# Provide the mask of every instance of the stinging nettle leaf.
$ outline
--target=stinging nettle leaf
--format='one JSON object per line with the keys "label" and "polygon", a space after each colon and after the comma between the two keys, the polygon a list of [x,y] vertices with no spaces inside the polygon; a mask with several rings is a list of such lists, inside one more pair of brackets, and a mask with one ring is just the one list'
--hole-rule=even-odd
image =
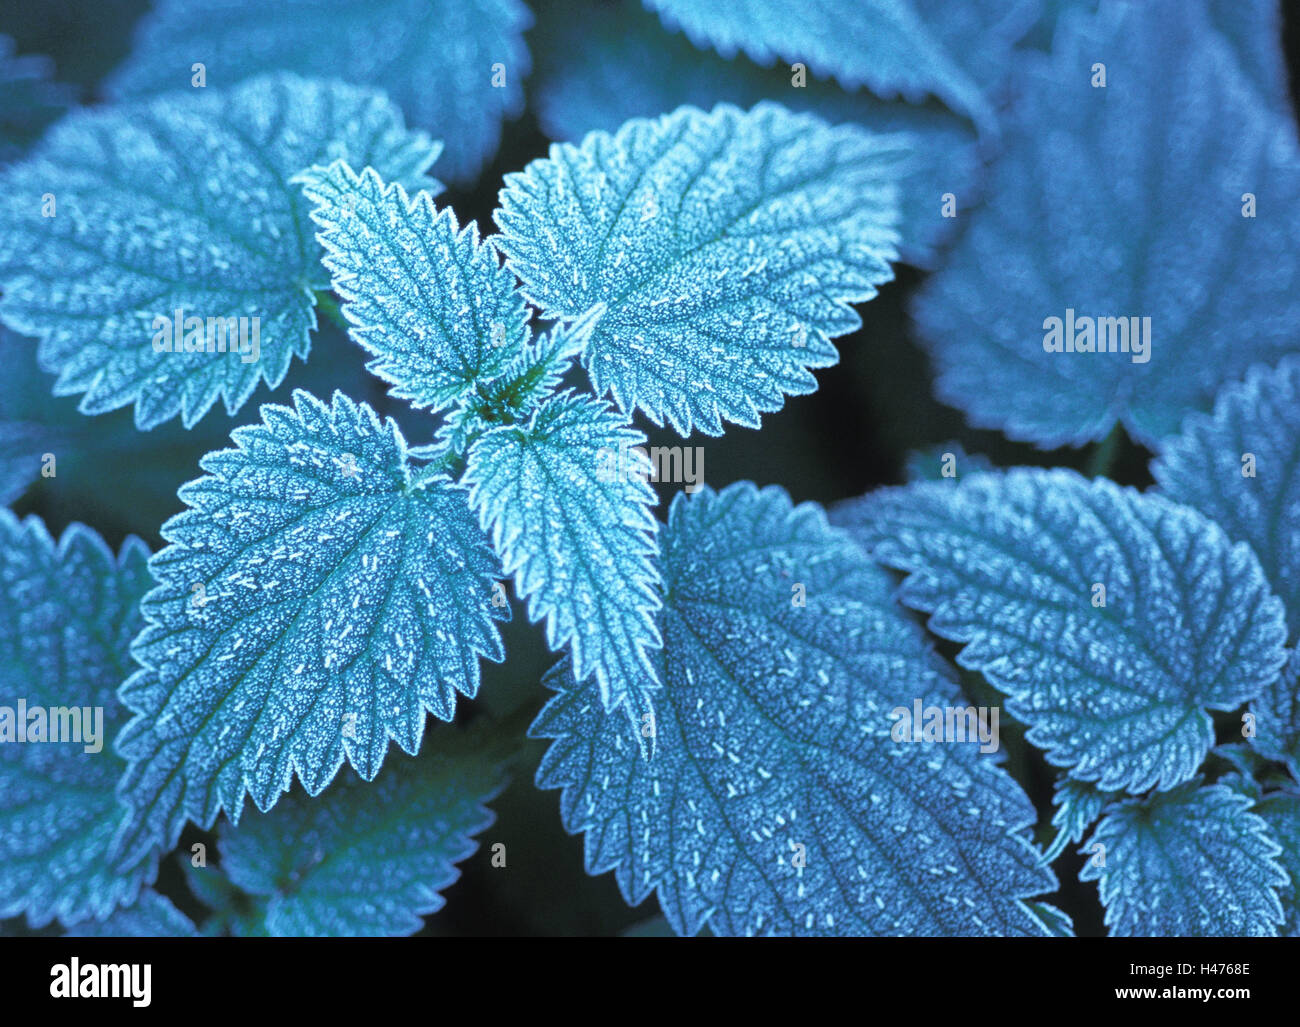
{"label": "stinging nettle leaf", "polygon": [[98,921],[82,921],[68,927],[67,936],[111,938],[134,937],[190,937],[198,936],[194,924],[166,897],[151,889],[144,889],[133,904],[115,911],[105,919]]}
{"label": "stinging nettle leaf", "polygon": [[1105,814],[1082,851],[1091,855],[1080,874],[1082,881],[1098,881],[1107,925],[1112,936],[1220,936],[1225,937],[1276,936],[1283,915],[1277,891],[1289,882],[1277,859],[1282,852],[1263,819],[1251,810],[1251,801],[1219,785],[1202,786],[1195,780],[1170,791],[1117,804]]}
{"label": "stinging nettle leaf", "polygon": [[583,359],[599,393],[609,391],[622,409],[640,408],[660,426],[667,420],[679,433],[721,434],[723,419],[753,428],[761,413],[780,409],[784,394],[807,394],[817,387],[809,368],[827,367],[839,358],[829,338],[858,329],[860,320],[849,304],[870,299],[893,272],[888,263],[897,256],[895,171],[902,138],[874,136],[855,126],[828,126],[818,118],[764,102],[747,113],[724,103],[708,113],[687,107],[655,120],[630,120],[616,134],[590,133],[580,146],[557,144],[522,172],[507,176],[495,219],[502,233],[494,238],[523,284],[524,294],[550,318],[574,319],[599,303],[607,305]]}
{"label": "stinging nettle leaf", "polygon": [[631,117],[655,117],[687,104],[706,108],[723,101],[747,109],[765,99],[777,99],[792,110],[810,112],[833,124],[850,121],[876,133],[905,134],[906,150],[896,151],[900,214],[898,250],[903,260],[920,267],[934,267],[941,246],[960,219],[943,216],[945,195],[951,193],[959,216],[978,200],[979,165],[974,127],[933,100],[923,105],[884,101],[866,92],[847,93],[834,84],[808,79],[797,85],[787,68],[763,69],[742,56],[731,60],[697,49],[682,36],[666,32],[655,15],[634,4],[588,3],[576,17],[571,6],[539,11],[539,24],[532,37],[538,63],[533,90],[540,126],[555,141],[579,141],[591,130],[614,132]]}
{"label": "stinging nettle leaf", "polygon": [[150,561],[159,584],[141,604],[147,623],[131,650],[143,668],[122,685],[121,698],[137,714],[118,739],[118,749],[132,762],[119,791],[132,809],[119,842],[126,855],[153,837],[173,844],[187,816],[206,827],[222,809],[237,822],[246,793],[265,811],[297,776],[313,796],[329,784],[345,759],[368,781],[378,772],[391,738],[407,753],[418,750],[427,712],[450,721],[457,692],[473,698],[479,685],[479,657],[500,661],[504,655],[494,621],[509,619],[509,610],[491,603],[498,565],[468,506],[465,491],[443,476],[412,482],[404,441],[394,424],[337,392],[329,406],[299,390],[294,407],[262,406],[263,424],[235,429],[235,448],[207,455],[200,464],[209,474],[181,488],[180,497],[191,507],[162,526],[168,545]]}
{"label": "stinging nettle leaf", "polygon": [[891,739],[899,706],[964,704],[915,624],[895,605],[892,580],[811,505],[793,507],[784,493],[743,484],[676,497],[661,537],[665,601],[659,619],[665,648],[657,654],[663,687],[639,726],[620,713],[604,712],[595,684],[578,685],[563,661],[547,679],[556,692],[531,729],[532,735],[554,740],[537,773],[539,787],[562,788],[561,811],[568,830],[585,832],[586,868],[593,874],[613,869],[625,899],[635,906],[654,890],[675,932],[694,935],[706,923],[715,934],[1046,934],[1050,928],[1023,901],[1056,886],[1024,832],[1035,815],[1015,781],[971,744],[915,744]]}
{"label": "stinging nettle leaf", "polygon": [[1187,416],[1180,434],[1167,440],[1151,471],[1162,493],[1174,500],[1195,508],[1219,524],[1232,539],[1250,543],[1274,591],[1285,602],[1291,642],[1300,639],[1300,357],[1288,357],[1275,368],[1253,367],[1243,382],[1231,384],[1220,393],[1211,415],[1196,413]]}
{"label": "stinging nettle leaf", "polygon": [[114,789],[125,763],[112,751],[112,737],[128,716],[114,693],[131,668],[130,641],[143,623],[137,605],[149,586],[146,547],[137,539],[129,537],[116,557],[93,530],[74,523],[56,543],[36,516],[22,521],[0,508],[0,918],[25,914],[31,926],[106,917],[120,904],[130,901],[156,864],[156,854],[143,850],[133,862],[114,870],[106,857],[122,813]]}
{"label": "stinging nettle leaf", "polygon": [[605,709],[627,704],[630,712],[643,708],[642,696],[658,687],[658,676],[650,654],[662,644],[653,616],[660,607],[654,491],[649,485],[650,465],[641,446],[647,440],[602,400],[566,392],[543,401],[526,423],[494,427],[478,438],[469,451],[464,483],[470,486],[470,501],[502,559],[505,573],[514,575],[519,596],[528,600],[530,618],[547,620],[547,640],[553,649],[569,645],[579,680],[594,674]]}
{"label": "stinging nettle leaf", "polygon": [[909,573],[899,595],[906,604],[928,614],[931,631],[965,645],[957,660],[1009,695],[1008,711],[1031,727],[1026,737],[1074,777],[1105,790],[1137,792],[1173,787],[1193,776],[1215,739],[1207,709],[1231,710],[1256,697],[1276,677],[1285,658],[1283,604],[1270,591],[1255,555],[1193,509],[1065,470],[1018,469],[1004,473],[984,472],[959,482],[924,483],[880,491],[840,508],[835,517],[880,561]]}
{"label": "stinging nettle leaf", "polygon": [[480,243],[475,222],[460,230],[451,207],[436,211],[428,191],[409,197],[399,182],[386,185],[371,167],[357,174],[341,160],[325,168],[313,168],[295,178],[315,205],[311,216],[322,229],[318,237],[326,250],[324,263],[331,273],[333,288],[345,302],[342,307],[352,337],[376,357],[367,368],[393,386],[392,395],[435,410],[460,403],[475,392],[478,383],[497,374],[528,340],[527,311],[511,274],[501,267],[496,250]]}
{"label": "stinging nettle leaf", "polygon": [[134,105],[79,111],[57,124],[28,159],[0,174],[0,316],[12,329],[37,337],[44,369],[58,372],[56,395],[83,393],[81,412],[94,415],[134,403],[136,424],[146,430],[180,413],[188,428],[220,398],[233,415],[263,378],[274,388],[285,376],[292,356],[306,357],[315,320],[313,292],[329,287],[305,199],[288,179],[308,167],[337,157],[375,168],[414,187],[438,185],[424,175],[440,146],[404,128],[399,112],[377,92],[276,74],[225,92],[197,90]]}
{"label": "stinging nettle leaf", "polygon": [[372,784],[348,773],[315,799],[294,792],[269,813],[249,815],[236,830],[223,821],[218,835],[222,870],[231,881],[258,900],[258,933],[274,936],[385,936],[409,934],[421,927],[420,917],[437,911],[445,904],[440,892],[460,877],[455,866],[478,848],[473,837],[492,824],[494,817],[486,805],[506,783],[501,770],[485,754],[473,752],[440,753],[392,761]]}
{"label": "stinging nettle leaf", "polygon": [[209,86],[229,86],[253,76],[284,69],[308,76],[339,77],[353,84],[383,89],[412,124],[428,129],[449,143],[439,172],[460,183],[469,183],[497,150],[503,119],[517,117],[523,109],[523,82],[531,67],[523,32],[532,22],[528,8],[518,0],[280,0],[271,16],[260,0],[160,0],[140,24],[132,55],[108,81],[108,90],[120,99],[190,88],[195,60],[203,61]]}
{"label": "stinging nettle leaf", "polygon": [[[1066,17],[1052,57],[1028,61],[983,206],[975,212],[944,268],[927,282],[913,304],[919,335],[935,363],[937,396],[965,413],[972,426],[996,429],[1045,448],[1099,441],[1119,422],[1135,440],[1156,449],[1191,410],[1209,410],[1219,389],[1255,363],[1273,363],[1295,347],[1295,326],[1300,317],[1300,158],[1293,125],[1259,100],[1228,44],[1202,17],[1187,17],[1183,0],[1142,0],[1093,17]],[[1125,155],[1125,174],[1113,173],[1119,155]]]}
{"label": "stinging nettle leaf", "polygon": [[645,0],[646,6],[659,12],[668,29],[681,29],[696,46],[713,48],[728,59],[741,50],[760,65],[769,66],[779,59],[788,64],[806,61],[812,74],[833,76],[848,90],[864,85],[885,98],[900,96],[916,102],[928,94],[937,96],[955,109],[983,120],[991,115],[978,86],[948,52],[909,0],[812,0],[796,6],[777,0],[726,0],[722,3],[699,4],[688,0]]}
{"label": "stinging nettle leaf", "polygon": [[1288,937],[1300,937],[1300,795],[1289,791],[1267,794],[1255,804],[1253,810],[1265,823],[1282,850],[1278,860],[1289,880],[1279,891],[1285,920],[1279,934]]}

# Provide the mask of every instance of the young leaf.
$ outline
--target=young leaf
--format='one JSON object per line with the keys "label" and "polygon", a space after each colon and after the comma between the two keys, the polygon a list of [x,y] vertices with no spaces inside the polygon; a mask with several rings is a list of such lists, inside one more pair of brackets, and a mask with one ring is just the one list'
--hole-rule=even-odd
{"label": "young leaf", "polygon": [[1278,792],[1265,796],[1252,809],[1265,823],[1282,850],[1278,860],[1288,878],[1288,883],[1279,889],[1284,915],[1284,922],[1280,933],[1287,937],[1300,937],[1300,796],[1292,792]]}
{"label": "young leaf", "polygon": [[869,300],[892,274],[897,218],[893,172],[901,143],[896,137],[875,137],[854,126],[829,127],[817,118],[764,102],[747,113],[723,104],[708,114],[686,107],[660,119],[628,121],[615,135],[593,132],[578,146],[558,144],[520,173],[508,175],[495,218],[502,234],[495,239],[524,285],[524,294],[550,318],[575,318],[601,302],[607,306],[583,359],[599,392],[609,391],[623,410],[639,407],[658,425],[668,421],[680,433],[722,434],[722,419],[756,427],[760,413],[780,409],[784,394],[807,394],[817,385],[808,368],[829,366],[838,358],[829,338],[855,330],[861,322],[849,303]]}
{"label": "young leaf", "polygon": [[1064,470],[1019,469],[1004,473],[983,472],[960,482],[923,483],[875,493],[842,508],[836,516],[881,561],[909,573],[900,594],[905,604],[930,614],[929,627],[942,637],[967,645],[958,659],[1011,697],[1007,709],[1031,727],[1026,737],[1075,778],[1106,790],[1168,789],[1192,777],[1213,742],[1212,721],[1204,709],[1230,710],[1257,696],[1276,676],[1286,655],[1282,603],[1272,595],[1254,554],[1243,544],[1232,544],[1219,527],[1188,507]]}
{"label": "young leaf", "polygon": [[1088,827],[1098,818],[1109,802],[1121,796],[1117,793],[1104,792],[1092,785],[1067,777],[1062,777],[1057,782],[1053,802],[1055,809],[1051,823],[1059,832],[1052,844],[1046,851],[1043,858],[1045,863],[1052,863],[1069,844],[1081,840]]}
{"label": "young leaf", "polygon": [[538,64],[533,88],[540,126],[553,140],[579,141],[592,130],[615,132],[627,119],[666,114],[685,104],[706,108],[723,101],[747,109],[765,99],[777,99],[792,110],[807,111],[832,124],[850,121],[874,132],[905,135],[906,149],[896,151],[900,214],[898,250],[904,261],[927,269],[937,263],[938,251],[960,219],[943,216],[945,194],[951,193],[959,216],[977,202],[979,169],[975,130],[967,121],[934,101],[921,105],[884,101],[865,92],[847,93],[834,84],[793,76],[787,67],[764,69],[742,57],[730,61],[693,47],[684,37],[664,31],[657,17],[634,4],[587,3],[575,17],[572,6],[539,10],[539,23],[532,36]]}
{"label": "young leaf", "polygon": [[0,508],[0,749],[0,918],[25,914],[33,926],[103,917],[134,895],[155,866],[156,856],[147,850],[115,872],[106,858],[121,812],[113,790],[125,764],[112,750],[112,736],[127,718],[114,691],[132,667],[128,645],[142,623],[137,607],[148,586],[147,551],[139,539],[129,538],[116,558],[93,530],[73,523],[56,543],[38,518],[19,519]]}
{"label": "young leaf", "polygon": [[351,83],[383,89],[414,124],[431,130],[450,144],[441,171],[461,184],[471,181],[497,148],[503,119],[517,117],[523,106],[522,84],[531,67],[522,32],[532,23],[528,8],[518,0],[291,0],[278,4],[272,17],[258,0],[161,0],[139,26],[133,54],[109,81],[109,91],[120,98],[190,88],[196,59],[203,61],[212,84],[227,86],[262,73],[284,69],[308,76],[341,77]]}
{"label": "young leaf", "polygon": [[1218,523],[1232,539],[1249,543],[1257,555],[1273,589],[1285,602],[1291,642],[1300,638],[1300,357],[1288,357],[1273,369],[1253,367],[1243,382],[1227,386],[1217,399],[1212,415],[1192,414],[1185,420],[1181,434],[1168,440],[1151,470],[1162,492],[1174,500],[1192,506]]}
{"label": "young leaf", "polygon": [[319,794],[346,759],[367,781],[377,774],[391,738],[406,752],[417,751],[428,712],[450,721],[457,692],[473,698],[479,685],[478,659],[504,657],[494,622],[510,616],[491,602],[498,565],[459,488],[443,476],[412,483],[403,438],[393,423],[336,392],[331,406],[296,391],[294,407],[262,406],[262,424],[235,429],[235,448],[207,455],[200,463],[208,475],[183,487],[179,495],[191,507],[162,526],[169,545],[150,561],[158,585],[141,604],[147,623],[131,650],[143,667],[122,686],[121,697],[136,714],[117,742],[131,763],[120,791],[132,809],[119,842],[127,855],[152,838],[173,844],[186,817],[208,827],[221,809],[237,822],[247,793],[265,811],[298,775],[310,795]]}
{"label": "young leaf", "polygon": [[315,167],[295,178],[315,205],[311,216],[323,230],[318,237],[326,250],[325,265],[331,272],[333,289],[345,300],[342,310],[354,338],[376,357],[367,368],[393,386],[392,395],[436,410],[459,403],[475,392],[476,384],[497,374],[528,340],[527,313],[512,274],[502,268],[495,250],[480,243],[474,222],[461,231],[450,207],[436,212],[429,192],[409,197],[399,182],[386,185],[371,167],[357,174],[342,160],[325,167]]}
{"label": "young leaf", "polygon": [[[1292,126],[1258,101],[1226,42],[1202,17],[1187,17],[1183,0],[1146,0],[1112,7],[1110,16],[1066,18],[1053,57],[1030,63],[992,175],[988,203],[973,214],[946,267],[928,281],[914,303],[919,332],[936,365],[938,398],[961,409],[971,422],[1047,448],[1103,439],[1118,421],[1136,441],[1154,447],[1175,432],[1188,410],[1209,410],[1220,387],[1257,362],[1273,363],[1295,347],[1295,327],[1300,315],[1300,159]],[[1128,155],[1125,175],[1110,174],[1118,155]]]}
{"label": "young leaf", "polygon": [[654,490],[647,483],[649,464],[641,447],[646,438],[600,400],[567,392],[543,401],[526,424],[498,426],[481,435],[469,451],[464,483],[470,486],[470,503],[502,558],[505,573],[514,575],[519,595],[528,600],[531,619],[547,618],[547,640],[553,649],[570,645],[578,680],[594,675],[606,710],[628,703],[630,711],[642,708],[642,695],[659,684],[651,652],[662,644],[653,616],[659,607]]}
{"label": "young leaf", "polygon": [[150,889],[144,889],[133,904],[115,911],[105,919],[98,921],[83,921],[68,927],[68,937],[90,937],[111,938],[134,937],[192,937],[198,935],[194,924],[164,896]]}
{"label": "young leaf", "polygon": [[893,603],[891,580],[812,506],[793,507],[784,493],[741,483],[716,494],[708,489],[674,501],[662,539],[665,604],[658,619],[665,647],[657,656],[663,688],[638,728],[621,713],[604,712],[595,686],[576,684],[565,661],[547,679],[556,691],[530,732],[554,740],[537,773],[539,787],[563,788],[560,811],[570,832],[586,831],[586,865],[591,874],[613,869],[626,901],[637,905],[653,890],[675,932],[693,935],[706,921],[715,934],[969,934],[1048,933],[1022,900],[1056,887],[1023,831],[1035,818],[1026,798],[1010,776],[968,744],[916,744],[891,739],[900,707],[957,703],[957,686],[940,669],[916,625]]}
{"label": "young leaf", "polygon": [[410,934],[421,927],[420,917],[439,910],[445,902],[439,892],[460,877],[455,865],[476,851],[474,837],[495,819],[486,805],[506,783],[500,769],[481,753],[465,752],[394,760],[372,784],[347,774],[316,799],[294,793],[270,813],[249,815],[236,831],[224,822],[219,833],[222,870],[242,889],[261,900],[262,929],[269,936],[373,936]]}
{"label": "young leaf", "polygon": [[51,81],[52,65],[48,58],[33,55],[17,56],[14,39],[0,33],[0,165],[17,159],[39,138],[49,124],[65,113],[76,101],[75,91],[68,85]]}
{"label": "young leaf", "polygon": [[311,165],[339,156],[415,185],[437,186],[423,175],[439,149],[424,136],[405,131],[397,110],[378,94],[333,82],[314,82],[280,74],[250,82],[230,92],[202,91],[132,106],[79,111],[58,123],[28,160],[0,174],[0,316],[11,328],[39,338],[42,365],[58,374],[56,395],[83,393],[81,412],[94,415],[135,403],[136,424],[148,429],[180,413],[189,428],[220,398],[231,414],[245,402],[262,377],[273,387],[283,380],[293,354],[305,359],[315,321],[313,291],[329,286],[307,214],[308,203],[288,179]]}
{"label": "young leaf", "polygon": [[1224,937],[1275,936],[1283,915],[1277,891],[1289,882],[1277,859],[1281,851],[1262,818],[1250,811],[1251,801],[1219,785],[1202,786],[1195,780],[1170,791],[1119,803],[1106,813],[1083,850],[1091,855],[1080,874],[1081,881],[1098,881],[1107,926],[1113,936],[1219,936]]}
{"label": "young leaf", "polygon": [[956,109],[984,120],[990,113],[978,87],[935,37],[910,0],[813,0],[795,7],[777,0],[729,0],[724,4],[701,4],[683,0],[645,0],[647,6],[658,11],[669,29],[682,29],[696,46],[713,48],[729,59],[741,50],[759,64],[806,62],[813,74],[834,76],[849,91],[864,85],[885,98],[899,96],[916,101],[928,94],[939,97]]}

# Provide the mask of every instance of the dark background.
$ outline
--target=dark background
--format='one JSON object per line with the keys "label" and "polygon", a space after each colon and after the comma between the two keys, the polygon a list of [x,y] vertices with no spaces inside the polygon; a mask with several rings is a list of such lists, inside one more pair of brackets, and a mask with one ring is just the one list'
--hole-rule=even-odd
{"label": "dark background", "polygon": [[[715,488],[743,479],[786,487],[794,499],[833,503],[900,480],[906,453],[953,440],[1001,465],[1036,464],[1086,468],[1093,448],[1044,452],[966,427],[960,414],[930,397],[927,360],[909,337],[906,305],[923,275],[900,266],[897,279],[860,310],[864,324],[860,332],[837,339],[842,363],[818,373],[820,388],[814,395],[788,398],[782,411],[764,416],[760,431],[731,427],[721,439],[697,435],[685,441],[638,418],[652,445],[702,445],[706,483]],[[634,910],[626,906],[610,874],[590,878],[583,870],[582,839],[566,835],[560,823],[557,792],[538,792],[531,779],[542,745],[531,742],[529,756],[507,790],[492,804],[499,818],[480,838],[480,850],[462,865],[463,879],[446,889],[447,906],[426,921],[425,934],[452,935],[666,933],[653,898]],[[380,382],[365,372],[361,349],[327,325],[314,339],[310,366],[295,362],[287,381],[272,394],[263,385],[234,420],[214,408],[191,436],[174,420],[153,430],[168,435],[142,455],[130,444],[95,474],[38,481],[15,507],[19,514],[38,512],[56,535],[73,519],[93,525],[115,548],[131,532],[157,550],[161,521],[181,509],[174,488],[198,475],[197,459],[234,425],[256,419],[257,404],[302,385],[323,398],[335,387],[398,420],[412,445],[428,441],[434,421],[387,397]],[[98,81],[128,52],[134,23],[149,5],[143,0],[0,0],[0,32],[16,39],[18,53],[49,55],[58,79],[76,86],[84,103],[96,102]],[[504,665],[486,664],[479,700],[461,705],[457,721],[509,714],[539,705],[546,695],[539,678],[555,658],[516,602],[513,622],[504,630],[509,657]],[[502,175],[546,153],[548,142],[528,110],[520,120],[506,125],[500,152],[472,190],[448,190],[437,202],[453,206],[462,223],[474,219],[488,231]],[[1063,886],[1051,900],[1071,914],[1080,935],[1104,934],[1095,886],[1076,881],[1083,860],[1071,849],[1053,865]],[[1005,720],[1002,741],[1009,768],[1029,793],[1044,823],[1049,819],[1053,773]],[[1300,11],[1292,0],[1283,0],[1284,38],[1295,101],[1300,61]],[[1125,441],[1111,475],[1124,484],[1147,485],[1147,452]],[[198,919],[205,910],[189,896],[173,857],[164,862],[158,887]],[[95,419],[132,440],[129,409]],[[487,852],[498,841],[506,843],[508,867],[492,869]],[[974,700],[990,694],[982,681],[964,677]],[[660,517],[678,486],[662,485]],[[75,417],[75,398],[50,402]],[[206,836],[190,827],[181,848]],[[1039,824],[1038,841],[1045,844],[1053,832]],[[951,657],[955,647],[941,642],[938,647]]]}

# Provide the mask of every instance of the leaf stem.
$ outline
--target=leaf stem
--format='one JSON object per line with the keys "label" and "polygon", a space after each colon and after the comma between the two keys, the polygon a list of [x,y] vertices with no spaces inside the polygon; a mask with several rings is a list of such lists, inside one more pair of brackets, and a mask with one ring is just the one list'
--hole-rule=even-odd
{"label": "leaf stem", "polygon": [[1121,424],[1117,421],[1106,437],[1101,441],[1088,459],[1086,466],[1086,473],[1088,477],[1100,477],[1109,476],[1119,454],[1125,434]]}
{"label": "leaf stem", "polygon": [[332,293],[328,291],[320,291],[315,294],[317,306],[328,319],[338,327],[346,332],[349,326],[346,320],[343,316],[338,302]]}

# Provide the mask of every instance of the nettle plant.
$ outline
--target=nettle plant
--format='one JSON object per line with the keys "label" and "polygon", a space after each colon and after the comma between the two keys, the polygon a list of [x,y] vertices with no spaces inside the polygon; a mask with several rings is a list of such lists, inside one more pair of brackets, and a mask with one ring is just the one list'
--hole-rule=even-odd
{"label": "nettle plant", "polygon": [[[416,931],[471,854],[528,736],[546,744],[535,783],[559,791],[564,827],[584,836],[588,872],[612,871],[629,905],[653,895],[677,934],[1069,935],[1051,864],[1077,844],[1112,933],[1268,935],[1300,932],[1300,356],[1296,355],[1300,165],[1281,63],[1251,79],[1243,52],[1276,50],[1275,6],[1253,3],[1233,35],[1218,4],[1066,5],[1046,55],[1013,50],[1048,13],[1033,1],[995,19],[902,0],[824,4],[795,24],[764,0],[727,19],[706,6],[654,0],[665,23],[722,55],[705,57],[630,6],[594,8],[589,31],[607,57],[634,38],[654,57],[609,61],[623,87],[584,92],[571,67],[546,71],[540,119],[561,142],[504,181],[489,236],[438,203],[440,144],[402,118],[453,126],[452,180],[473,179],[521,102],[517,87],[450,100],[425,93],[416,67],[361,66],[351,85],[329,76],[342,36],[295,8],[253,49],[241,6],[164,2],[140,32],[162,49],[202,37],[240,84],[147,97],[183,60],[133,57],[110,81],[115,103],[69,113],[0,176],[0,321],[37,342],[41,364],[87,416],[131,406],[138,429],[198,425],[220,399],[231,416],[308,354],[321,311],[344,327],[394,397],[429,419],[416,440],[344,389],[269,403],[203,458],[154,554],[132,537],[115,553],[84,524],[53,537],[39,517],[0,512],[0,742],[0,814],[0,914],[85,934],[193,934],[198,928],[152,885],[187,824],[216,832],[218,860],[201,843],[178,851],[213,934],[398,934]],[[913,481],[825,509],[747,482],[678,494],[660,524],[639,417],[684,436],[748,427],[815,385],[900,257],[934,268],[912,310],[941,395],[977,425],[1044,448],[1095,443],[1091,478],[1065,467],[998,467],[953,445],[911,461]],[[558,656],[541,711],[456,726],[457,698],[478,696],[482,660],[503,661],[508,588]],[[853,90],[933,96],[961,115],[991,154],[985,197],[951,246],[933,212],[953,206],[934,176],[972,174],[971,141]],[[1040,819],[970,702],[994,695],[1058,775],[1049,826]],[[425,27],[481,37],[461,57],[480,64],[499,33],[515,73],[529,70],[520,6],[483,2],[479,29],[434,2]],[[1105,477],[1127,436],[1156,454],[1146,492]],[[800,89],[801,59],[824,78],[786,104],[770,98],[770,73]],[[1013,86],[980,78],[980,54],[1018,66]],[[0,464],[5,499],[22,494],[29,462]],[[956,41],[978,28],[978,51],[964,68]],[[1096,182],[1118,153],[1145,163]],[[31,424],[15,415],[1,426],[16,447]],[[1136,333],[1107,350],[1101,324]]]}

